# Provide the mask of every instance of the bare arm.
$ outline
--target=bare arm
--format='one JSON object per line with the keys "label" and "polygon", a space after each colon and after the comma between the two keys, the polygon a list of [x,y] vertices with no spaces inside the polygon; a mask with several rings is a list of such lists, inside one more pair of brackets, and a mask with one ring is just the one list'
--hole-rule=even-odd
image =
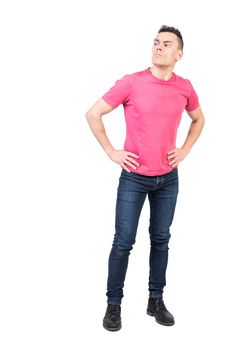
{"label": "bare arm", "polygon": [[94,135],[110,159],[118,164],[124,169],[129,172],[128,166],[134,169],[140,164],[133,158],[138,158],[138,155],[131,152],[120,150],[116,150],[111,143],[107,136],[105,128],[102,120],[102,116],[110,112],[114,109],[112,106],[107,103],[101,98],[87,111],[85,115],[91,129]]}
{"label": "bare arm", "polygon": [[169,165],[174,168],[175,167],[187,156],[190,151],[192,147],[199,137],[203,128],[205,120],[204,121],[204,116],[200,106],[198,108],[193,111],[189,112],[187,110],[187,113],[192,120],[188,133],[187,137],[182,147],[174,149],[168,152],[168,155]]}

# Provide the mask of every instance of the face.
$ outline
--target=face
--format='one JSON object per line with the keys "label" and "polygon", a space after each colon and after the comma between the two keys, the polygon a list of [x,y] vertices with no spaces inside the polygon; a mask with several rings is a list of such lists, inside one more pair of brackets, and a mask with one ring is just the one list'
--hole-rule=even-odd
{"label": "face", "polygon": [[174,67],[175,63],[182,57],[183,53],[181,49],[179,49],[179,43],[177,37],[174,33],[166,32],[160,32],[162,33],[158,33],[158,34],[154,40],[154,42],[152,50],[152,61],[153,65],[154,65],[162,67]]}

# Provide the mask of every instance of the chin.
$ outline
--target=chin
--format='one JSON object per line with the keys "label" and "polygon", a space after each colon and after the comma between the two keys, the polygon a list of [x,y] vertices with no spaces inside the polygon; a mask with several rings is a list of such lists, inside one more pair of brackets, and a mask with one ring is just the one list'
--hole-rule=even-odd
{"label": "chin", "polygon": [[164,64],[160,62],[155,62],[154,60],[153,65],[156,66],[161,67],[166,66]]}
{"label": "chin", "polygon": [[160,65],[163,64],[162,59],[158,58],[155,59],[155,57],[152,61],[152,63],[156,65]]}

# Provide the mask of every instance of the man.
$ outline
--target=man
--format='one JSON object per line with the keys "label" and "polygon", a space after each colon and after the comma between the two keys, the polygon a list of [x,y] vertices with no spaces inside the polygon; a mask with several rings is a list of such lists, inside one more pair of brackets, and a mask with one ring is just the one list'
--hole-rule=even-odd
{"label": "man", "polygon": [[[149,295],[147,314],[154,317],[158,323],[168,326],[175,323],[173,315],[167,310],[162,297],[164,287],[166,283],[166,271],[168,259],[168,244],[170,237],[170,228],[173,218],[176,204],[178,189],[178,165],[187,156],[202,130],[204,122],[204,117],[198,101],[198,97],[190,81],[176,75],[173,71],[176,62],[183,57],[183,40],[180,31],[174,27],[162,26],[154,40],[152,51],[152,66],[142,71],[126,75],[115,83],[90,109],[86,114],[87,120],[95,136],[111,160],[120,165],[122,169],[119,181],[116,208],[115,236],[109,258],[109,265],[107,287],[107,307],[103,322],[104,328],[110,331],[118,331],[121,327],[121,302],[123,295],[123,289],[128,263],[128,257],[135,241],[138,223],[142,207],[147,195],[150,203],[150,220],[149,231],[151,247],[150,248]],[[106,134],[102,119],[103,115],[110,112],[123,103],[126,125],[126,138],[123,150],[116,150],[111,143]],[[184,109],[192,120],[187,137],[182,147],[176,149],[176,134]]]}

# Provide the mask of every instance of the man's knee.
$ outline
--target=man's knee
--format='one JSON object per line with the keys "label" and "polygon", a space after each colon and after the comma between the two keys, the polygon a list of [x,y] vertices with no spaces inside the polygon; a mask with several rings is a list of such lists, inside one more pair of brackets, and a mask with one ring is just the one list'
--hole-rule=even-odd
{"label": "man's knee", "polygon": [[167,231],[152,232],[150,233],[151,247],[152,247],[159,250],[168,250],[168,244],[171,236],[169,230]]}
{"label": "man's knee", "polygon": [[124,240],[120,240],[116,239],[117,240],[114,240],[113,244],[113,248],[117,251],[118,251],[119,254],[123,254],[127,252],[130,252],[132,249],[135,242],[135,241]]}

